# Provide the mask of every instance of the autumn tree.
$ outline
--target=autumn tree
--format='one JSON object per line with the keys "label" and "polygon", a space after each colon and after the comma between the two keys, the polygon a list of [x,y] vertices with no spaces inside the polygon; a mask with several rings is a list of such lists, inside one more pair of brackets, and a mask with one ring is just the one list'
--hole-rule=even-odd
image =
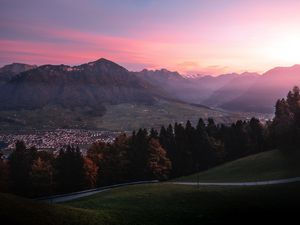
{"label": "autumn tree", "polygon": [[92,188],[96,187],[97,183],[98,175],[99,168],[98,167],[94,161],[88,157],[84,157],[84,169],[85,175],[86,185],[88,188]]}
{"label": "autumn tree", "polygon": [[170,160],[167,156],[166,152],[162,147],[159,142],[158,139],[151,138],[149,141],[148,148],[148,154],[146,166],[146,173],[150,175],[147,176],[160,180],[167,180],[171,171],[172,165]]}

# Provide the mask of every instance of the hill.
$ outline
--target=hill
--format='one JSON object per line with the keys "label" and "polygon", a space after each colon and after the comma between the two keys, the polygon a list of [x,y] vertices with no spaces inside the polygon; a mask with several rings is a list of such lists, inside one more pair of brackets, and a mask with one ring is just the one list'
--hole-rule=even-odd
{"label": "hill", "polygon": [[299,163],[300,157],[300,153],[295,151],[287,151],[273,150],[242,158],[232,162],[230,162],[201,173],[177,179],[179,181],[186,181],[197,182],[198,178],[202,182],[240,182],[245,181],[245,182],[269,180],[282,179],[295,177],[300,175],[300,167]]}

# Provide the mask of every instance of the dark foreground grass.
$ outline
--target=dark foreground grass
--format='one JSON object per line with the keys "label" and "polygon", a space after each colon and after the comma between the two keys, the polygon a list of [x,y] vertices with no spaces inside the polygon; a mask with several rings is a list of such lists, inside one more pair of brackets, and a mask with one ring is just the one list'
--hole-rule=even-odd
{"label": "dark foreground grass", "polygon": [[0,194],[0,214],[1,224],[38,224],[45,225],[52,224],[63,225],[74,224],[79,225],[90,224],[105,225],[103,224],[120,225],[191,225],[198,224],[246,224],[251,223],[256,224],[264,222],[283,221],[287,224],[292,219],[299,214],[295,212],[300,208],[300,183],[259,187],[202,187],[199,189],[193,186],[184,186],[164,183],[162,184],[140,185],[120,188],[105,192],[60,205],[48,205],[5,194]]}
{"label": "dark foreground grass", "polygon": [[233,224],[240,223],[254,222],[256,223],[266,221],[268,222],[276,220],[287,220],[296,215],[295,212],[300,206],[300,183],[294,184],[258,187],[201,187],[199,190],[197,187],[163,184],[144,185],[122,188],[99,194],[64,204],[72,207],[88,209],[108,215],[114,219],[115,224],[145,224],[170,225],[178,224],[183,225],[196,224],[229,223]]}
{"label": "dark foreground grass", "polygon": [[188,176],[177,179],[176,180],[180,181],[184,181],[197,182],[198,179],[203,182],[231,182],[254,181],[258,181],[280,179],[290,178],[300,176],[300,151],[291,150],[287,151],[274,150],[246,157],[225,164],[201,173]]}
{"label": "dark foreground grass", "polygon": [[11,224],[22,225],[26,224],[35,225],[57,225],[72,224],[76,225],[91,224],[108,224],[109,219],[105,214],[101,214],[101,212],[94,213],[96,212],[86,209],[77,209],[60,205],[50,205],[36,202],[33,200],[17,197],[13,195],[8,194],[0,193],[0,218],[1,224],[6,225]]}

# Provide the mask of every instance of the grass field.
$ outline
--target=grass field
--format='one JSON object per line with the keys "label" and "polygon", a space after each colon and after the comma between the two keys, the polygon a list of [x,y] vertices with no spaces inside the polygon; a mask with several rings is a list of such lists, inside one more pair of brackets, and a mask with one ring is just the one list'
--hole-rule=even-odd
{"label": "grass field", "polygon": [[293,177],[300,176],[300,151],[286,151],[274,150],[250,156],[231,162],[225,164],[201,173],[188,176],[177,179],[179,181],[188,181],[195,182],[199,179],[200,181],[227,182],[252,181],[257,181],[279,179],[289,178]]}
{"label": "grass field", "polygon": [[48,205],[18,198],[8,195],[1,194],[0,197],[1,204],[0,217],[4,224],[41,224],[45,225],[52,224],[76,224],[80,225],[87,224],[95,224],[102,225],[106,224],[117,225],[171,225],[218,224],[222,223],[231,224],[240,224],[268,222],[292,219],[298,215],[295,211],[300,208],[300,183],[293,184],[268,186],[260,187],[202,187],[198,189],[195,187],[166,184],[162,184],[140,185],[120,188],[98,194],[61,205]]}
{"label": "grass field", "polygon": [[33,200],[18,197],[8,194],[0,193],[0,212],[1,224],[10,225],[10,224],[23,225],[65,225],[72,224],[76,225],[91,224],[106,224],[106,216],[100,213],[96,213],[90,210],[79,209],[57,205],[50,205],[36,202]]}

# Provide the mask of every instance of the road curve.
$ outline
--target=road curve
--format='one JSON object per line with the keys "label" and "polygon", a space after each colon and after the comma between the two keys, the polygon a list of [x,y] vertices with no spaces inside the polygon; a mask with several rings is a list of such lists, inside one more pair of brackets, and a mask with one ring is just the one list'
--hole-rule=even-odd
{"label": "road curve", "polygon": [[203,186],[260,186],[265,185],[284,184],[298,182],[300,182],[300,177],[293,177],[295,178],[282,179],[266,181],[248,182],[198,182],[172,182],[170,183],[180,185]]}
{"label": "road curve", "polygon": [[56,195],[34,199],[41,202],[50,203],[58,203],[65,202],[88,196],[98,193],[114,189],[120,187],[122,187],[132,185],[145,184],[156,183],[159,181],[157,180],[153,180],[149,181],[142,181],[126,183],[119,184],[102,187],[93,189],[86,190],[78,192],[68,193],[69,194]]}

